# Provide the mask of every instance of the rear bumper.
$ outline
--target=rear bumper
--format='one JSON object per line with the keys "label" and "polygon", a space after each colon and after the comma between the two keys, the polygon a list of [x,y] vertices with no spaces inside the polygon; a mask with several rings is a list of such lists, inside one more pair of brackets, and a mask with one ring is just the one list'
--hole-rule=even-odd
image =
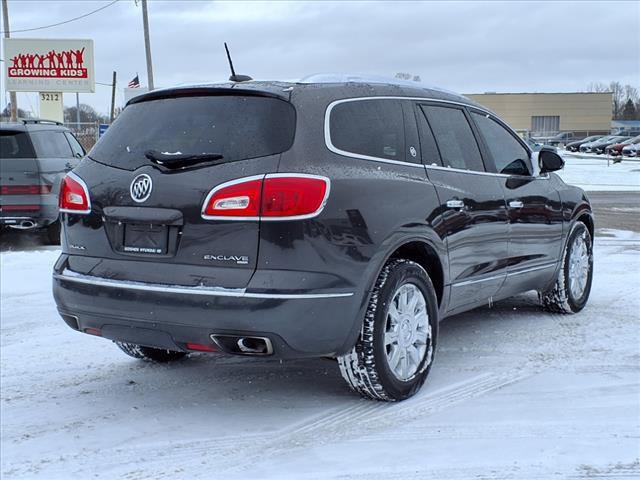
{"label": "rear bumper", "polygon": [[56,221],[59,214],[57,204],[52,204],[44,199],[45,196],[30,197],[20,196],[19,201],[12,196],[0,196],[0,225],[16,228],[28,229],[33,228],[43,228]]}
{"label": "rear bumper", "polygon": [[211,334],[218,334],[256,336],[268,338],[273,346],[273,355],[280,358],[295,358],[333,355],[342,353],[350,347],[344,345],[358,315],[359,303],[354,292],[335,291],[283,293],[278,291],[192,287],[136,282],[125,282],[75,273],[65,269],[64,263],[56,266],[53,276],[53,291],[59,312],[69,326],[83,332],[100,330],[103,336],[110,339],[176,350],[186,350],[186,343],[212,345]]}

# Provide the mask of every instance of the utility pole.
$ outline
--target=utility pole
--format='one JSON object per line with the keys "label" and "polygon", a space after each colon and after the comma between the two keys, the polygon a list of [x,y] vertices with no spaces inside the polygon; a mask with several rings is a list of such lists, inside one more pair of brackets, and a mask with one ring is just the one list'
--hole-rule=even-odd
{"label": "utility pole", "polygon": [[80,129],[80,107],[79,94],[80,93],[76,92],[76,127],[79,132]]}
{"label": "utility pole", "polygon": [[116,84],[116,71],[113,71],[112,86],[111,108],[110,111],[110,123],[113,123],[114,117],[115,104]]}
{"label": "utility pole", "polygon": [[[2,0],[3,21],[3,25],[4,35],[5,39],[10,38],[10,34],[8,12],[8,0]],[[13,122],[17,121],[17,95],[15,91],[10,91],[10,113],[11,121]],[[9,61],[9,59],[5,59],[5,63]]]}
{"label": "utility pole", "polygon": [[150,91],[154,89],[153,72],[151,54],[151,50],[149,32],[148,16],[147,5],[147,0],[142,0],[143,24],[145,44],[146,59],[147,69],[148,87]]}

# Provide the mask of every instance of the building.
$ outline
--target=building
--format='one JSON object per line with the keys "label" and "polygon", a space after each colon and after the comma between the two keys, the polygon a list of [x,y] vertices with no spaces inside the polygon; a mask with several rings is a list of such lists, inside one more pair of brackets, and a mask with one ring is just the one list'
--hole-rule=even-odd
{"label": "building", "polygon": [[513,128],[522,134],[527,134],[533,136],[546,136],[553,135],[559,132],[574,132],[579,135],[606,134],[611,131],[612,109],[612,92],[605,93],[495,93],[471,94],[465,95],[496,113]]}

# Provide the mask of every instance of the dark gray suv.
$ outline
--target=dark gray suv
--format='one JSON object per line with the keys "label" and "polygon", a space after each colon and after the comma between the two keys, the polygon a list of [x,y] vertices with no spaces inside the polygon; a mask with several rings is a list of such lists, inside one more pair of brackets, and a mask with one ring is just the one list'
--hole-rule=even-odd
{"label": "dark gray suv", "polygon": [[131,100],[104,136],[65,180],[61,189],[62,253],[53,271],[53,292],[61,317],[74,330],[115,341],[129,356],[156,361],[174,361],[193,351],[281,358],[336,357],[347,384],[366,397],[388,401],[401,400],[414,394],[425,381],[434,357],[440,319],[531,290],[538,290],[542,305],[555,312],[576,313],[586,305],[591,287],[593,216],[584,191],[566,184],[553,172],[563,167],[563,159],[546,147],[535,153],[495,114],[461,96],[420,86],[347,81],[324,82],[313,80],[298,83],[256,82],[205,85],[152,91]]}
{"label": "dark gray suv", "polygon": [[29,119],[14,123],[0,123],[0,226],[25,230],[41,229],[49,243],[59,244],[60,226],[58,219],[58,196],[59,186],[66,173],[76,166],[85,153],[82,146],[69,130],[57,122],[35,119]]}

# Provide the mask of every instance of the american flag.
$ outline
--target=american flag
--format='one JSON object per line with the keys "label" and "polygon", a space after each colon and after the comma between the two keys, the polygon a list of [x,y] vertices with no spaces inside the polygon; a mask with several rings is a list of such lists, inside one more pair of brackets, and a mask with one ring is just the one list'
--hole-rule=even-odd
{"label": "american flag", "polygon": [[128,88],[139,88],[140,86],[139,78],[137,74],[128,84]]}

